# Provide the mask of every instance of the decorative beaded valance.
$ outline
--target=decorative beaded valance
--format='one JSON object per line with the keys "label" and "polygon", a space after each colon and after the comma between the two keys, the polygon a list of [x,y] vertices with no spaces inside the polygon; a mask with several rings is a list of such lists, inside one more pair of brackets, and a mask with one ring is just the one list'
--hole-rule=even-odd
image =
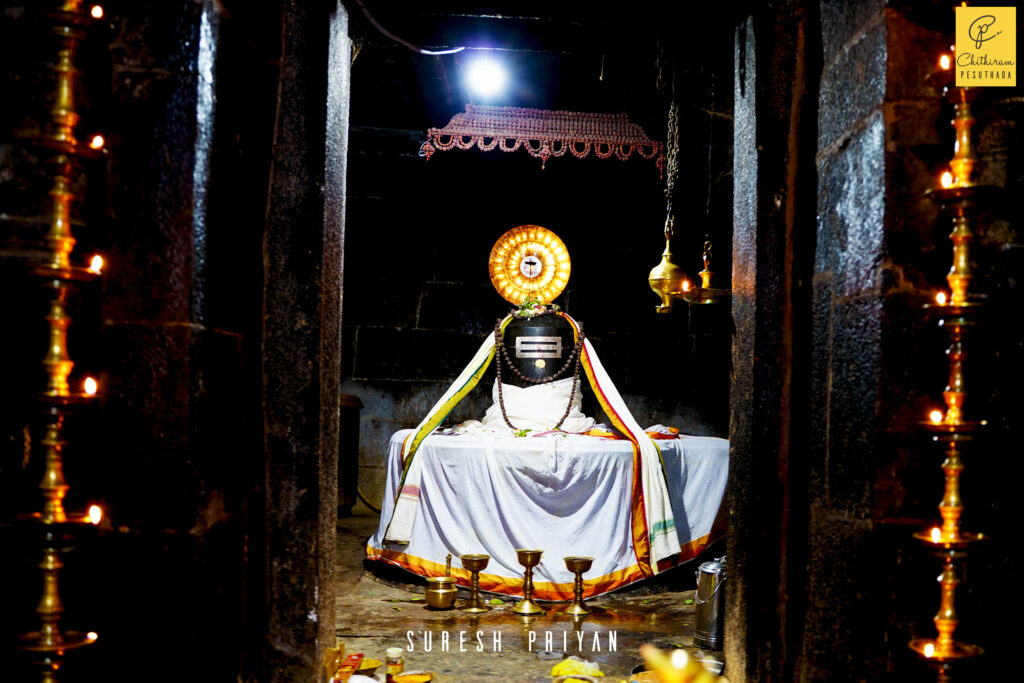
{"label": "decorative beaded valance", "polygon": [[649,139],[639,125],[630,123],[625,113],[611,114],[571,112],[468,104],[466,111],[455,115],[444,128],[432,128],[427,131],[427,139],[421,146],[419,154],[429,159],[438,150],[445,151],[456,147],[465,151],[475,146],[484,152],[497,148],[504,152],[513,152],[522,147],[532,156],[541,159],[543,168],[549,158],[563,156],[568,152],[578,158],[585,158],[592,150],[598,158],[605,159],[613,156],[624,161],[634,153],[645,159],[654,159],[661,175],[666,163],[663,143]]}

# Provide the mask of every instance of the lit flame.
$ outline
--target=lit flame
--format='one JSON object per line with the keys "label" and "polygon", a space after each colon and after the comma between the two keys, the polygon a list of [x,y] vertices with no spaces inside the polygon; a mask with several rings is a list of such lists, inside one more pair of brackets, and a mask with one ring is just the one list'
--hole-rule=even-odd
{"label": "lit flame", "polygon": [[86,635],[86,639],[90,641],[91,642],[96,641],[98,638],[98,634],[95,632],[88,632]]}
{"label": "lit flame", "polygon": [[89,144],[92,149],[100,149],[105,145],[105,140],[103,136],[99,134],[94,135]]}
{"label": "lit flame", "polygon": [[97,254],[92,257],[88,270],[91,272],[98,274],[100,273],[104,264],[104,260],[102,256]]}
{"label": "lit flame", "polygon": [[91,16],[95,19],[101,19],[104,15],[104,11],[101,5],[93,5],[90,10]]}
{"label": "lit flame", "polygon": [[933,657],[935,648],[933,643],[927,643],[924,648],[924,655],[927,659]]}
{"label": "lit flame", "polygon": [[96,394],[98,389],[98,385],[96,380],[91,377],[86,377],[83,384],[83,388],[86,395],[92,396]]}
{"label": "lit flame", "polygon": [[951,60],[949,55],[943,54],[940,58],[939,62],[941,70],[949,70],[951,66]]}
{"label": "lit flame", "polygon": [[940,179],[940,183],[943,188],[947,189],[951,188],[954,184],[954,178],[952,174],[948,171],[942,173],[942,175]]}
{"label": "lit flame", "polygon": [[91,505],[88,510],[88,515],[90,523],[94,525],[98,525],[102,519],[103,515],[103,512],[101,507],[97,505]]}
{"label": "lit flame", "polygon": [[929,415],[929,419],[930,419],[932,423],[937,425],[942,423],[944,418],[943,413],[939,410],[932,410]]}
{"label": "lit flame", "polygon": [[686,651],[680,648],[674,649],[670,657],[670,661],[672,666],[677,669],[681,669],[685,668],[689,660],[689,657]]}
{"label": "lit flame", "polygon": [[931,531],[931,539],[933,543],[939,543],[941,539],[941,530],[937,527],[933,527]]}
{"label": "lit flame", "polygon": [[947,301],[947,294],[943,291],[939,291],[936,295],[935,299],[937,304],[940,306],[945,306]]}
{"label": "lit flame", "polygon": [[682,289],[685,293],[685,291],[689,291],[691,285],[690,284],[688,280],[684,280],[682,285]]}

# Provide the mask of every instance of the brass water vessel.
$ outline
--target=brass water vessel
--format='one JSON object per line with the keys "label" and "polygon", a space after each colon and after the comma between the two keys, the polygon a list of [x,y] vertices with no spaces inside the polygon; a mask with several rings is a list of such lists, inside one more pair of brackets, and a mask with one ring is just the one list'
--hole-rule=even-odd
{"label": "brass water vessel", "polygon": [[432,609],[443,610],[452,609],[455,604],[457,596],[456,578],[445,575],[444,577],[428,577],[428,586],[424,594],[427,606]]}
{"label": "brass water vessel", "polygon": [[446,557],[445,575],[440,577],[427,577],[428,585],[424,595],[428,607],[432,609],[450,609],[454,606],[457,596],[457,587],[455,578],[450,575],[451,556],[450,552]]}

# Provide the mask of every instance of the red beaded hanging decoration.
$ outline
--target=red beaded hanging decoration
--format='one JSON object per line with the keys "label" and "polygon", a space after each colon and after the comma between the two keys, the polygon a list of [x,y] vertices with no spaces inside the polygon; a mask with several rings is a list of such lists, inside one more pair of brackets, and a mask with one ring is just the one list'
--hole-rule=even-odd
{"label": "red beaded hanging decoration", "polygon": [[468,104],[466,111],[455,115],[444,128],[430,128],[418,154],[429,159],[437,150],[446,151],[456,147],[467,150],[475,146],[484,152],[497,148],[504,152],[514,152],[522,147],[533,157],[541,159],[543,168],[549,158],[564,156],[567,151],[577,158],[585,158],[593,150],[597,158],[606,159],[612,157],[625,161],[635,152],[644,159],[654,159],[660,176],[664,175],[665,159],[663,143],[650,139],[639,125],[630,123],[625,113],[611,114],[560,111]]}
{"label": "red beaded hanging decoration", "polygon": [[571,362],[575,359],[572,388],[566,409],[562,416],[552,430],[558,430],[570,414],[577,391],[582,351],[585,338],[582,323],[578,324],[579,329],[577,341],[573,349],[561,369],[549,377],[540,379],[535,379],[525,376],[512,362],[504,345],[501,327],[502,319],[498,319],[494,331],[497,358],[496,367],[496,379],[498,390],[499,405],[503,419],[507,426],[515,431],[521,431],[512,424],[507,415],[503,397],[502,368],[502,360],[512,370],[515,375],[525,382],[533,384],[542,384],[549,383],[557,379],[566,372]]}

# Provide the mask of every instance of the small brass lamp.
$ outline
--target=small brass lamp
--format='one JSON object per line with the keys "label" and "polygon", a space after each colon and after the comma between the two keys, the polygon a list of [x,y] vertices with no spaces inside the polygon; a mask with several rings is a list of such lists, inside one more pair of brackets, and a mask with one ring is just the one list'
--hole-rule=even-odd
{"label": "small brass lamp", "polygon": [[670,244],[673,231],[674,218],[670,215],[666,220],[665,229],[666,245],[659,264],[650,270],[648,282],[653,292],[660,297],[662,303],[655,308],[658,313],[668,313],[672,311],[672,299],[680,297],[682,293],[689,289],[689,282],[684,271],[673,262]]}
{"label": "small brass lamp", "polygon": [[710,268],[712,255],[712,247],[711,240],[706,240],[703,249],[703,261],[704,269],[698,273],[701,279],[700,287],[687,288],[681,297],[691,304],[708,304],[728,302],[731,298],[731,290],[711,287],[713,273]]}

